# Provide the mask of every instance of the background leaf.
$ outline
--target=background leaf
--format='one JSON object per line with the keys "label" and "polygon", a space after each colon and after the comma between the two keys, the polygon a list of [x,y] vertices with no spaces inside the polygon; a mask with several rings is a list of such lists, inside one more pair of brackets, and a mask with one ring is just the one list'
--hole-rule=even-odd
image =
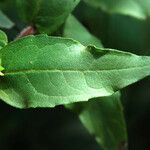
{"label": "background leaf", "polygon": [[102,47],[102,44],[100,40],[93,35],[89,33],[89,32],[76,18],[72,15],[70,15],[67,19],[65,24],[64,27],[64,31],[63,36],[66,37],[67,37],[80,41],[83,45],[88,46],[86,45],[92,44],[98,47]]}
{"label": "background leaf", "polygon": [[50,34],[58,29],[65,21],[65,20],[71,12],[79,2],[79,0],[57,0],[20,0],[16,0],[17,10],[18,8],[18,13],[20,16],[20,18],[29,23],[34,25],[38,28],[39,32],[46,33]]}
{"label": "background leaf", "polygon": [[117,93],[113,95],[112,96],[94,99],[91,100],[87,102],[68,105],[66,107],[74,111],[78,114],[81,121],[88,130],[96,139],[98,143],[99,143],[103,150],[115,150],[126,149],[127,147],[127,141],[126,126],[124,120],[123,109],[120,100],[120,95],[121,94]]}
{"label": "background leaf", "polygon": [[69,39],[58,38],[54,38],[43,35],[37,36],[30,36],[13,42],[1,49],[2,61],[2,66],[5,68],[4,77],[0,79],[1,83],[0,88],[1,88],[0,97],[6,102],[14,106],[22,108],[29,107],[52,107],[56,105],[65,104],[80,101],[86,101],[91,98],[95,97],[106,96],[112,95],[114,92],[147,76],[150,74],[150,58],[145,56],[139,56],[119,51],[106,49],[99,49],[92,46],[85,47],[79,43]]}
{"label": "background leaf", "polygon": [[14,24],[0,9],[0,28],[4,28],[8,29],[12,28]]}
{"label": "background leaf", "polygon": [[119,0],[120,1],[116,0],[92,0],[94,1],[88,0],[84,0],[84,1],[92,6],[97,7],[95,8],[99,8],[110,13],[114,13],[127,15],[135,17],[141,19],[145,19],[150,16],[150,11],[149,7],[150,5],[150,1],[148,0]]}
{"label": "background leaf", "polygon": [[139,55],[149,55],[150,53],[150,45],[149,40],[150,40],[149,36],[150,30],[149,32],[150,20],[148,19],[144,20],[140,20],[136,18],[117,14],[109,14],[105,13],[99,9],[96,9],[96,8],[86,4],[87,3],[82,2],[76,10],[75,14],[80,21],[87,27],[89,31],[97,37],[100,38],[102,43],[103,43],[104,47],[124,50],[125,51],[129,51],[133,53],[135,53]]}

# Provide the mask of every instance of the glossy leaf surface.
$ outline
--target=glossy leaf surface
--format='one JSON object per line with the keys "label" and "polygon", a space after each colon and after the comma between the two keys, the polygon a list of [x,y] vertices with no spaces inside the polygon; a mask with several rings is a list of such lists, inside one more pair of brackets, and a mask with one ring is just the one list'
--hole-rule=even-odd
{"label": "glossy leaf surface", "polygon": [[1,49],[2,61],[2,65],[5,69],[5,76],[0,78],[0,98],[11,105],[22,108],[29,107],[53,107],[57,105],[70,103],[80,101],[86,101],[91,98],[111,95],[116,91],[145,77],[150,75],[150,57],[144,56],[139,56],[129,53],[114,50],[98,48],[91,46],[86,47],[75,41],[69,39],[50,37],[43,35],[37,36],[30,36],[13,42]]}

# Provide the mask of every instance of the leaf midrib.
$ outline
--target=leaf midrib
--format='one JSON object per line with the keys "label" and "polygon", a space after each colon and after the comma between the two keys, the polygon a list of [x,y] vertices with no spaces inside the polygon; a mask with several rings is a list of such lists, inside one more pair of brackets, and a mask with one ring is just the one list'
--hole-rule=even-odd
{"label": "leaf midrib", "polygon": [[85,69],[81,70],[83,69],[73,70],[70,69],[66,70],[68,69],[63,70],[59,69],[34,69],[24,70],[20,70],[8,71],[4,72],[4,75],[18,74],[23,73],[27,74],[30,73],[34,73],[49,72],[79,72],[83,73],[94,72],[101,72],[116,71],[126,70],[135,69],[140,69],[144,67],[144,68],[149,67],[150,67],[150,64],[142,66],[137,66],[126,68],[122,68],[114,69],[116,68],[112,69],[108,69],[92,70],[83,70]]}

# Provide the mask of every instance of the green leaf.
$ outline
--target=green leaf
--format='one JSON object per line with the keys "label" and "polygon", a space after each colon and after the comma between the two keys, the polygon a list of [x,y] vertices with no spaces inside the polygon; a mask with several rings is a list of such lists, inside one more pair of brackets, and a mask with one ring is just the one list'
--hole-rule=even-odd
{"label": "green leaf", "polygon": [[94,7],[99,8],[105,11],[110,13],[121,14],[132,16],[140,19],[145,19],[150,16],[150,1],[148,0],[91,0],[93,1],[89,0],[84,0],[85,2]]}
{"label": "green leaf", "polygon": [[45,35],[40,35],[38,36],[29,36],[13,42],[1,49],[2,66],[5,68],[4,77],[0,79],[0,98],[11,105],[22,108],[29,107],[53,107],[57,105],[64,104],[80,101],[86,101],[91,98],[111,95],[116,91],[145,77],[150,75],[150,57],[146,56],[139,56],[129,53],[114,50],[98,48],[91,46],[86,47],[75,41],[68,39],[53,37],[49,37]]}
{"label": "green leaf", "polygon": [[79,0],[57,0],[20,0],[16,0],[16,4],[18,9],[18,13],[23,20],[29,23],[31,23],[35,24],[39,31],[43,33],[47,33],[49,34],[57,30],[57,28],[61,26],[65,21],[68,16],[79,2]]}
{"label": "green leaf", "polygon": [[3,47],[7,45],[8,41],[7,36],[4,32],[0,30],[0,49]]}
{"label": "green leaf", "polygon": [[14,23],[3,13],[0,9],[0,28],[4,28],[9,29],[13,27],[14,25]]}
{"label": "green leaf", "polygon": [[78,114],[80,119],[83,124],[91,134],[92,135],[96,138],[97,142],[99,143],[103,150],[117,150],[122,149],[126,146],[127,138],[126,127],[124,119],[123,110],[120,100],[120,94],[119,92],[112,95],[113,96],[99,98],[93,99],[85,103],[82,102],[69,105],[66,105],[66,107],[72,110]]}
{"label": "green leaf", "polygon": [[82,43],[82,44],[86,46],[90,44],[88,43],[91,43],[96,46],[98,47],[102,47],[102,44],[99,39],[94,36],[95,35],[90,34],[88,30],[72,15],[70,15],[67,19],[66,23],[65,23],[63,36],[66,37],[72,38],[77,40]]}

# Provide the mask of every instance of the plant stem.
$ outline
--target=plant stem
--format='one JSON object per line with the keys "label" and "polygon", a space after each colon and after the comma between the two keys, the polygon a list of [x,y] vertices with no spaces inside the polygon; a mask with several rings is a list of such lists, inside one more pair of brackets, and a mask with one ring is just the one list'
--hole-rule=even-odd
{"label": "plant stem", "polygon": [[32,35],[36,33],[36,31],[35,27],[34,27],[30,25],[30,26],[25,27],[19,34],[16,38],[17,39],[28,35]]}

